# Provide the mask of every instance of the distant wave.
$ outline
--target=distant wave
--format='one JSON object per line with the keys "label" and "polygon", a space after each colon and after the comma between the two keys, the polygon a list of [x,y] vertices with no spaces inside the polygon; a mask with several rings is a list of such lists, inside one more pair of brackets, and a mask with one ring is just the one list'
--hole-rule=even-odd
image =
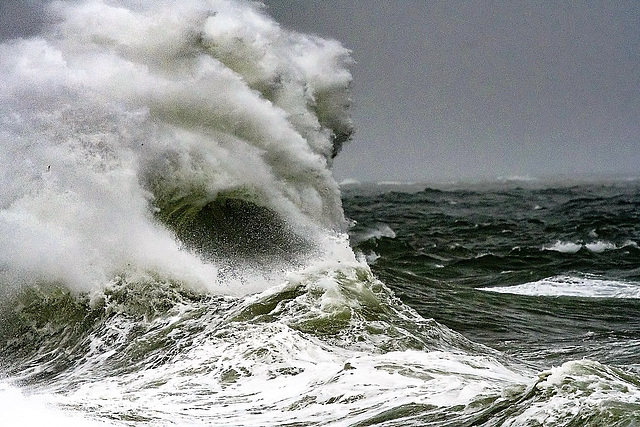
{"label": "distant wave", "polygon": [[339,185],[341,186],[358,185],[363,184],[359,180],[351,178],[348,178],[341,181],[340,181]]}
{"label": "distant wave", "polygon": [[[560,252],[563,253],[575,253],[584,248],[589,251],[595,253],[601,253],[605,251],[619,249],[619,246],[611,242],[598,240],[600,241],[596,241],[587,243],[580,243],[557,241],[553,244],[542,248],[543,250]],[[623,246],[637,246],[636,242],[626,241]]]}
{"label": "distant wave", "polygon": [[561,296],[591,298],[617,298],[640,299],[640,283],[605,279],[590,275],[578,276],[561,275],[519,285],[500,287],[496,287],[480,288],[480,290],[501,293],[532,296],[544,296],[557,297]]}
{"label": "distant wave", "polygon": [[388,224],[382,223],[378,223],[375,227],[365,228],[367,229],[351,232],[351,238],[352,244],[356,245],[362,242],[372,240],[376,240],[384,237],[392,239],[396,237],[396,234],[392,228]]}

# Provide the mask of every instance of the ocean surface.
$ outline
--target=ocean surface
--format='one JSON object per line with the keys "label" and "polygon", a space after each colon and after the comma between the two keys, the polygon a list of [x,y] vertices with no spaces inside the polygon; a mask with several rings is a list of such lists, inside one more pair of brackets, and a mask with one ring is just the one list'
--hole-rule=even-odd
{"label": "ocean surface", "polygon": [[550,181],[503,181],[481,184],[417,185],[363,185],[348,187],[343,191],[346,214],[357,224],[350,230],[352,245],[367,257],[374,273],[399,297],[423,316],[433,318],[467,337],[535,366],[543,368],[585,358],[633,369],[637,362],[640,326],[640,247],[640,180]]}
{"label": "ocean surface", "polygon": [[46,26],[38,36],[0,43],[0,426],[629,426],[640,425],[640,371],[638,363],[640,280],[640,179],[574,181],[505,179],[482,183],[414,184],[387,183],[338,185],[331,173],[331,163],[351,134],[349,52],[338,42],[288,31],[272,20],[260,3],[226,0],[54,1],[46,6]]}

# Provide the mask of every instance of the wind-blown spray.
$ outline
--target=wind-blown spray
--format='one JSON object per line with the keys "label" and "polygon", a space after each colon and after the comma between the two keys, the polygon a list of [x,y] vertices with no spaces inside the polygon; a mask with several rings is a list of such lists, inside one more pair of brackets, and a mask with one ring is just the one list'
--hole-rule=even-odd
{"label": "wind-blown spray", "polygon": [[[5,281],[33,279],[60,280],[82,290],[125,270],[138,269],[161,272],[178,279],[210,284],[216,282],[216,267],[203,262],[199,244],[191,237],[188,245],[175,238],[175,232],[208,205],[232,199],[261,208],[295,235],[308,236],[322,230],[344,231],[338,188],[329,171],[331,158],[350,133],[348,51],[336,42],[288,32],[264,15],[262,8],[248,3],[223,1],[147,2],[54,2],[48,7],[53,23],[40,38],[8,41],[1,46],[0,116],[2,121],[2,138],[0,213],[0,263]],[[224,248],[217,247],[218,258],[226,256]],[[249,218],[234,218],[237,223]]]}

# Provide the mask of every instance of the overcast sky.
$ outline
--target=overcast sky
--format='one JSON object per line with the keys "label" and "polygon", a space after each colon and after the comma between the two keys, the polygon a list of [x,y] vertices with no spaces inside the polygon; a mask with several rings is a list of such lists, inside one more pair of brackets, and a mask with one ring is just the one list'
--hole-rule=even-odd
{"label": "overcast sky", "polygon": [[[337,39],[354,52],[353,114],[357,133],[338,158],[334,168],[337,179],[424,181],[547,175],[616,174],[640,176],[640,1],[542,1],[366,0],[264,0],[271,15],[285,27]],[[41,0],[0,0],[0,38],[18,34],[27,35],[36,31],[41,14],[36,9]]]}
{"label": "overcast sky", "polygon": [[273,17],[286,27],[336,38],[353,51],[355,57],[353,96],[357,134],[335,163],[335,175],[340,179],[352,177],[362,180],[445,180],[462,178],[591,174],[615,174],[640,175],[640,1],[555,1],[311,0],[265,0]]}

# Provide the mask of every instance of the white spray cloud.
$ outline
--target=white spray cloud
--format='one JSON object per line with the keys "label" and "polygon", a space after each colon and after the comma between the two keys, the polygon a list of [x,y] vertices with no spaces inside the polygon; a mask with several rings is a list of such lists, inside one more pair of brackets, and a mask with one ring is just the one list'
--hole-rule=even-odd
{"label": "white spray cloud", "polygon": [[352,131],[348,114],[350,74],[348,52],[336,42],[287,32],[266,16],[258,3],[225,1],[57,1],[48,5],[53,24],[36,38],[11,40],[0,45],[0,279],[5,282],[60,281],[85,291],[123,271],[150,271],[210,287],[216,282],[216,269],[189,252],[154,218],[153,207],[158,198],[187,196],[195,187],[199,190],[197,203],[206,204],[225,192],[241,192],[258,204],[272,210],[298,231],[341,230],[344,226],[338,188],[329,170],[334,141]]}

